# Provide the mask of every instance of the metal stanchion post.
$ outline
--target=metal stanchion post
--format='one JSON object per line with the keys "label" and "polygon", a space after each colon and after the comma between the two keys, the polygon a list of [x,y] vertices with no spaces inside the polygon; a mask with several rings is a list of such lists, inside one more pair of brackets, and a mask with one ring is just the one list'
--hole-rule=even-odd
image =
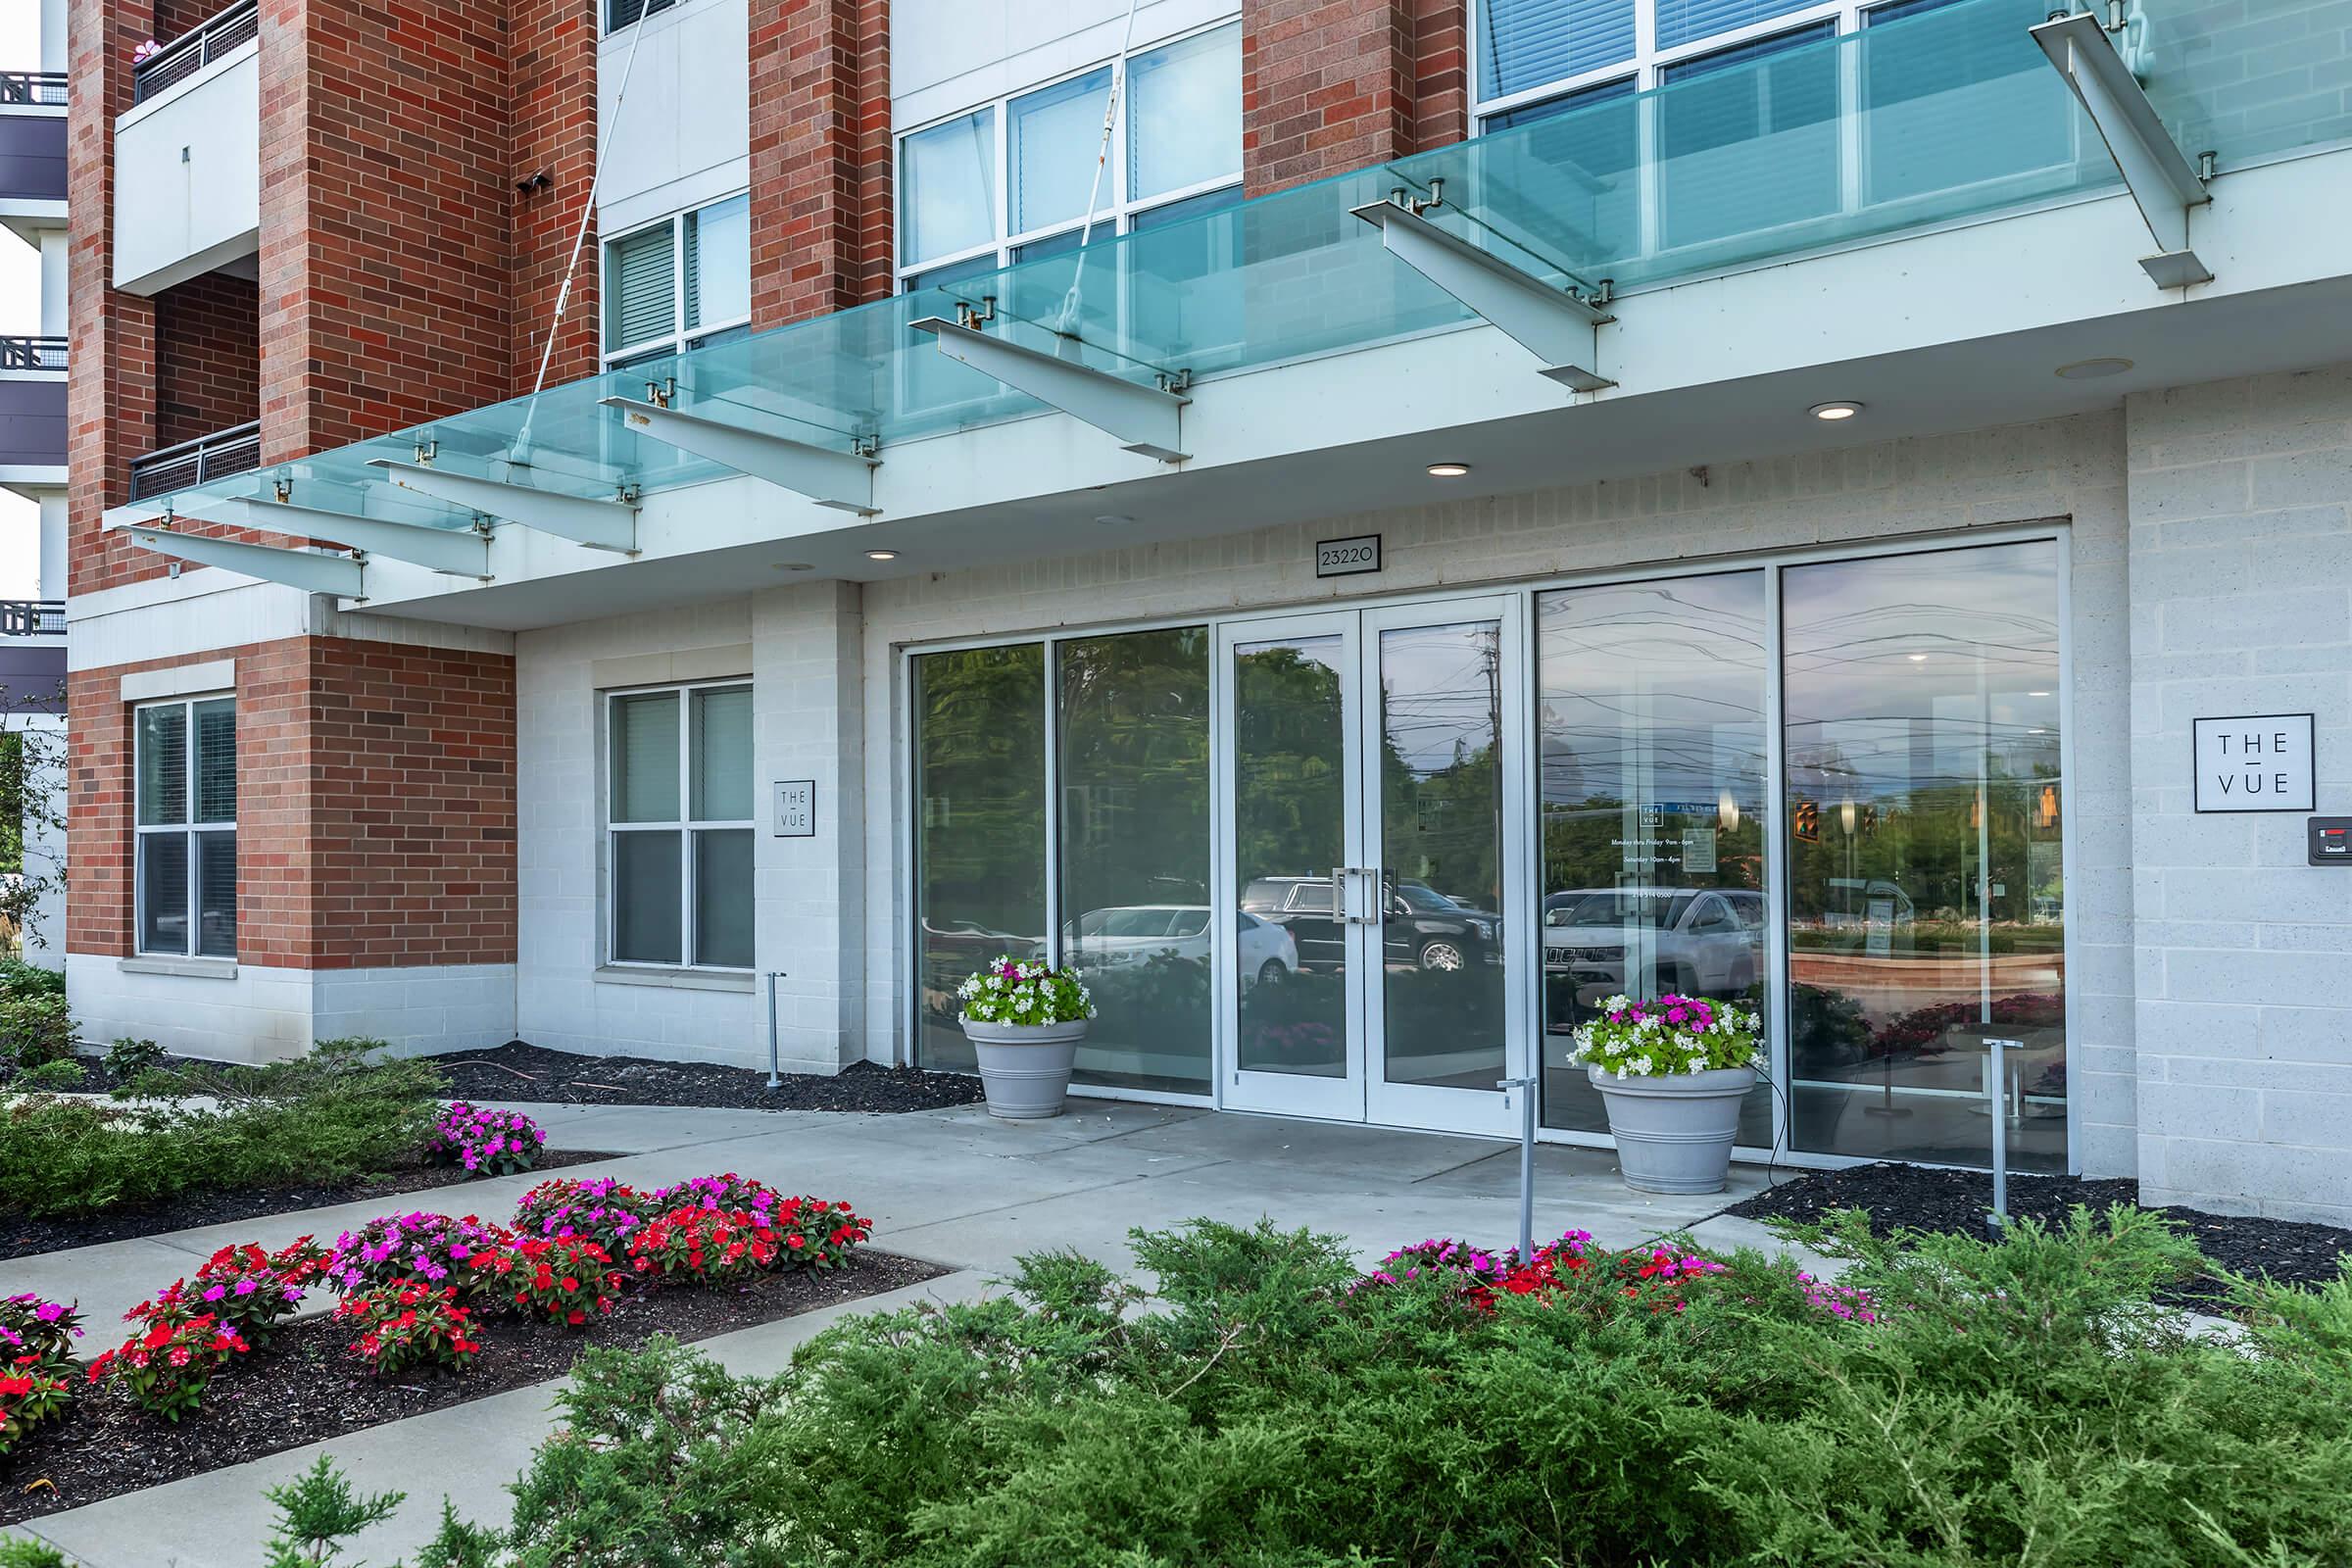
{"label": "metal stanchion post", "polygon": [[780,1088],[777,981],[786,976],[786,971],[769,971],[766,976],[767,981],[769,1067],[766,1089],[773,1090]]}
{"label": "metal stanchion post", "polygon": [[1995,1240],[2002,1235],[2008,1222],[2007,1207],[2007,1123],[2006,1061],[2003,1051],[2022,1049],[2023,1042],[1987,1037],[1983,1040],[1989,1053],[1989,1096],[1991,1106],[1991,1154],[1992,1205],[1987,1228]]}
{"label": "metal stanchion post", "polygon": [[1520,1172],[1518,1260],[1523,1266],[1533,1260],[1534,1159],[1536,1124],[1536,1092],[1540,1079],[1532,1076],[1498,1081],[1497,1087],[1504,1090],[1523,1089]]}

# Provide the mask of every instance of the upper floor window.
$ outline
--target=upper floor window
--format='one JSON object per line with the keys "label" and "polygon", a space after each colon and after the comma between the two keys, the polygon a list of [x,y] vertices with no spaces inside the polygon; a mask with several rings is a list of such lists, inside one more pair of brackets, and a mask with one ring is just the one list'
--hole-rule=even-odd
{"label": "upper floor window", "polygon": [[1098,236],[1147,225],[1164,207],[1208,196],[1237,201],[1242,174],[1241,36],[1240,24],[1228,24],[1130,54],[1107,160],[1097,186],[1097,166],[1114,69],[1104,64],[904,135],[900,140],[900,257],[902,285],[910,288],[1075,248],[1084,234],[1090,198]]}
{"label": "upper floor window", "polygon": [[135,946],[140,954],[180,957],[234,957],[236,953],[236,739],[233,698],[220,697],[150,704],[133,710],[135,796]]}
{"label": "upper floor window", "polygon": [[606,0],[606,29],[608,33],[617,31],[643,19],[672,8],[679,0]]}
{"label": "upper floor window", "polygon": [[750,317],[750,230],[748,195],[739,195],[649,224],[611,241],[605,246],[605,362],[609,368],[696,348],[748,332]]}

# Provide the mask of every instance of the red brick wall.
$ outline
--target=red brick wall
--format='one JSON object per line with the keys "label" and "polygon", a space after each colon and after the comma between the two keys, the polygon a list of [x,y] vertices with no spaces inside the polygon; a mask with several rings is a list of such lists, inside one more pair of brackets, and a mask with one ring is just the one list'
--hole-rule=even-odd
{"label": "red brick wall", "polygon": [[154,447],[166,447],[257,419],[259,407],[259,295],[256,281],[213,271],[164,291],[153,298],[156,374]]}
{"label": "red brick wall", "polygon": [[132,739],[120,679],[135,671],[224,658],[236,661],[238,750],[238,958],[256,964],[315,968],[514,962],[515,952],[514,683],[513,658],[318,637],[217,650],[178,659],[75,672],[71,678],[68,951],[116,956],[132,952]]}
{"label": "red brick wall", "polygon": [[892,287],[893,158],[890,119],[887,0],[752,0],[750,29],[752,285],[754,325],[767,326],[817,316],[887,296]]}
{"label": "red brick wall", "polygon": [[1256,195],[1461,140],[1468,132],[1466,0],[1244,0],[1244,149],[1246,189]]}
{"label": "red brick wall", "polygon": [[[549,186],[514,192],[512,198],[512,389],[515,395],[529,391],[544,352],[554,308],[593,177],[597,106],[597,0],[511,0],[512,60],[510,69],[511,176],[517,182],[545,172]],[[592,220],[548,371],[547,384],[554,385],[595,372],[600,353],[598,238]]]}

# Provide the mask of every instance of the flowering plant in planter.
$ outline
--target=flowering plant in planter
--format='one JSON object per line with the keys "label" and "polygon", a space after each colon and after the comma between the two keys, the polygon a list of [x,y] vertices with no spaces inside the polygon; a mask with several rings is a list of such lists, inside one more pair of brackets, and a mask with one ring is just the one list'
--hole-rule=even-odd
{"label": "flowering plant in planter", "polygon": [[650,1221],[634,1234],[627,1250],[630,1265],[635,1274],[689,1284],[712,1284],[744,1279],[776,1263],[783,1250],[775,1229],[750,1211],[678,1207]]}
{"label": "flowering plant in planter", "polygon": [[429,1285],[451,1284],[467,1293],[481,1288],[470,1266],[476,1252],[509,1245],[515,1238],[504,1227],[468,1214],[460,1218],[420,1211],[373,1219],[357,1231],[340,1234],[324,1274],[335,1289],[346,1294],[403,1278]]}
{"label": "flowering plant in planter", "polygon": [[689,1207],[711,1211],[745,1211],[764,1224],[785,1200],[782,1194],[757,1180],[731,1172],[692,1178],[653,1193],[648,1201],[649,1213],[659,1215]]}
{"label": "flowering plant in planter", "polygon": [[533,1168],[547,1139],[544,1130],[520,1112],[474,1106],[465,1102],[453,1102],[442,1110],[427,1146],[427,1157],[439,1162],[458,1164],[476,1176],[493,1176],[518,1173]]}
{"label": "flowering plant in planter", "polygon": [[1042,1026],[1087,1021],[1097,1014],[1092,996],[1073,967],[1054,970],[1036,960],[1017,961],[1001,955],[994,962],[964,980],[956,992],[964,1004],[959,1016],[966,1022]]}
{"label": "flowering plant in planter", "polygon": [[272,1254],[254,1244],[221,1248],[196,1271],[193,1285],[176,1281],[159,1298],[176,1304],[189,1298],[256,1347],[265,1345],[278,1320],[292,1313],[303,1299],[304,1288],[324,1273],[329,1253],[307,1235]]}
{"label": "flowering plant in planter", "polygon": [[145,1322],[146,1328],[115,1349],[105,1352],[89,1365],[88,1382],[109,1382],[124,1389],[140,1408],[173,1422],[198,1407],[214,1374],[233,1357],[250,1349],[244,1339],[211,1312],[188,1314],[184,1303],[145,1302],[124,1315],[127,1321]]}
{"label": "flowering plant in planter", "polygon": [[609,1313],[614,1301],[611,1292],[624,1282],[624,1276],[613,1269],[612,1255],[592,1239],[575,1237],[560,1239],[523,1239],[505,1249],[483,1252],[475,1261],[475,1271],[508,1296],[524,1312],[576,1329],[584,1327],[592,1317]]}
{"label": "flowering plant in planter", "polygon": [[436,1366],[454,1371],[463,1371],[480,1349],[470,1308],[461,1302],[456,1286],[425,1284],[400,1277],[349,1296],[336,1309],[335,1318],[359,1324],[360,1333],[349,1348],[381,1377],[416,1366]]}
{"label": "flowering plant in planter", "polygon": [[1600,1014],[1576,1029],[1569,1057],[1620,1078],[1665,1076],[1732,1068],[1764,1066],[1759,1047],[1762,1020],[1758,1013],[1722,1002],[1672,994],[1648,1001],[1636,1001],[1619,994],[1602,1003]]}
{"label": "flowering plant in planter", "polygon": [[26,1292],[0,1298],[0,1364],[11,1364],[27,1355],[41,1363],[61,1366],[71,1360],[71,1340],[80,1337],[82,1315],[73,1308]]}
{"label": "flowering plant in planter", "polygon": [[776,1211],[772,1223],[780,1239],[785,1259],[798,1266],[814,1269],[836,1269],[850,1265],[853,1250],[870,1238],[870,1222],[855,1213],[849,1200],[827,1202],[809,1196],[786,1200]]}
{"label": "flowering plant in planter", "polygon": [[513,1228],[525,1237],[552,1240],[579,1238],[593,1241],[611,1252],[620,1250],[629,1234],[650,1214],[675,1205],[665,1200],[665,1193],[649,1199],[627,1184],[609,1178],[553,1178],[534,1187],[517,1204]]}
{"label": "flowering plant in planter", "polygon": [[28,1354],[0,1367],[0,1456],[5,1456],[20,1439],[35,1426],[61,1415],[72,1396],[71,1381],[60,1368],[47,1367]]}

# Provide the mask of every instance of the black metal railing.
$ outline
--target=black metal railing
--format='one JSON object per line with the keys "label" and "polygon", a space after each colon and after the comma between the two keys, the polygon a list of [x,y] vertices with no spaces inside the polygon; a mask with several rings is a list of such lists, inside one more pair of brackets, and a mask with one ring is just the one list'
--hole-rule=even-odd
{"label": "black metal railing", "polygon": [[0,370],[65,370],[68,364],[68,340],[62,336],[38,336],[0,334]]}
{"label": "black metal railing", "polygon": [[48,106],[65,106],[68,102],[68,76],[61,73],[0,71],[0,105]]}
{"label": "black metal railing", "polygon": [[132,459],[129,467],[129,498],[133,502],[259,467],[260,426],[258,419]]}
{"label": "black metal railing", "polygon": [[66,606],[63,601],[27,601],[0,600],[0,636],[28,636],[61,635],[67,631]]}
{"label": "black metal railing", "polygon": [[253,39],[258,35],[258,0],[239,0],[196,27],[166,44],[133,67],[133,101],[139,103],[188,76]]}

